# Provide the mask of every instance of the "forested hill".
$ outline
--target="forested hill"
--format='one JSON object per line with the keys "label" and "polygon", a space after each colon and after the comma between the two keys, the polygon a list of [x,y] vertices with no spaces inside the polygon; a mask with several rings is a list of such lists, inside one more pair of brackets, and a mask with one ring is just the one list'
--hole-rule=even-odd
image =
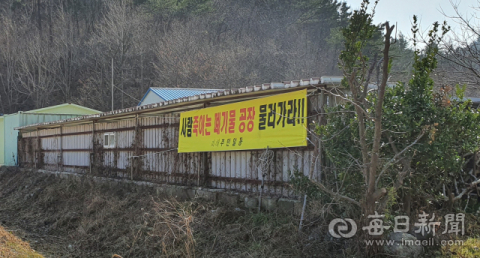
{"label": "forested hill", "polygon": [[[115,109],[136,105],[149,87],[237,88],[261,83],[341,74],[338,68],[338,57],[342,47],[342,39],[340,29],[346,25],[352,12],[348,6],[340,0],[104,0],[1,0],[0,5],[0,112],[5,114],[69,102],[105,111],[111,107],[112,59],[114,68],[113,73]],[[408,41],[398,32],[392,49],[393,63],[391,80],[408,81],[414,54],[408,47]],[[370,47],[381,47],[382,35],[380,28],[376,37],[378,44]],[[440,74],[438,81],[450,79],[448,72]]]}
{"label": "forested hill", "polygon": [[349,14],[347,6],[334,0],[303,0],[297,1],[279,0],[115,0],[1,0],[0,39],[0,113],[8,113],[67,102],[72,102],[101,110],[109,110],[111,105],[111,63],[113,58],[115,93],[115,109],[135,105],[150,86],[170,87],[233,88],[267,82],[338,74],[337,61],[339,50],[335,44],[329,44],[331,32],[345,25]]}

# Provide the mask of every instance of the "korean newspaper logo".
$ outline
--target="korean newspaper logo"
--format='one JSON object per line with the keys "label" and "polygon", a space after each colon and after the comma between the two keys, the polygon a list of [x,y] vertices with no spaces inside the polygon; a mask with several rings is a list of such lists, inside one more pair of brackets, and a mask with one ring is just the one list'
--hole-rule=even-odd
{"label": "korean newspaper logo", "polygon": [[[331,236],[335,238],[351,238],[357,233],[357,225],[352,219],[346,218],[347,219],[336,218],[330,222],[328,230]],[[418,220],[414,224],[414,232],[423,236],[428,235],[434,236],[437,234],[436,230],[441,224],[441,222],[436,220],[436,216],[433,212],[431,216],[424,212],[418,215]],[[464,235],[464,227],[465,213],[458,213],[456,214],[448,214],[444,216],[445,230],[440,234],[449,234]],[[372,236],[378,236],[383,235],[383,233],[391,227],[383,224],[384,223],[383,219],[386,215],[381,215],[375,212],[375,214],[366,216],[370,221],[368,226],[362,227],[362,230],[367,231],[368,234]],[[406,233],[410,231],[410,218],[407,216],[394,216],[394,223],[393,232],[401,232]]]}

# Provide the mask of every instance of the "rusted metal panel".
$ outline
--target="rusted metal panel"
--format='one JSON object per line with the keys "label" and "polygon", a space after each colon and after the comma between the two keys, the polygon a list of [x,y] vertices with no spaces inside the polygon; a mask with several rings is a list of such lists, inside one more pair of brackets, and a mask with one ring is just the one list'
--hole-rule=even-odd
{"label": "rusted metal panel", "polygon": [[[296,196],[288,184],[290,173],[296,169],[306,176],[312,175],[316,180],[321,180],[319,172],[322,166],[315,154],[314,144],[310,143],[308,147],[281,149],[273,149],[273,159],[266,171],[262,171],[262,162],[261,157],[264,150],[254,150],[219,152],[203,153],[176,153],[179,134],[179,113],[152,116],[138,116],[138,125],[137,118],[122,119],[115,121],[96,121],[94,133],[92,123],[75,125],[52,129],[41,129],[37,132],[24,132],[19,143],[20,162],[21,166],[32,167],[36,164],[48,169],[82,173],[90,172],[105,176],[130,177],[135,173],[134,179],[138,179],[185,185],[206,185],[213,188],[220,188],[258,193],[261,189],[263,177],[263,194],[291,197]],[[322,112],[321,103],[340,101],[325,94],[322,102],[318,95],[309,96],[309,121],[318,123]],[[117,140],[114,148],[104,148],[104,133],[114,132]],[[311,142],[316,142],[314,136],[309,135]],[[313,132],[315,125],[311,125],[309,129]],[[310,173],[313,164],[314,172]]]}
{"label": "rusted metal panel", "polygon": [[[233,152],[225,152],[225,160],[224,167],[225,173],[224,177],[227,178],[232,178],[231,159],[231,153]],[[232,189],[232,185],[230,181],[229,180],[225,180],[225,186],[223,186],[223,188],[228,189]]]}

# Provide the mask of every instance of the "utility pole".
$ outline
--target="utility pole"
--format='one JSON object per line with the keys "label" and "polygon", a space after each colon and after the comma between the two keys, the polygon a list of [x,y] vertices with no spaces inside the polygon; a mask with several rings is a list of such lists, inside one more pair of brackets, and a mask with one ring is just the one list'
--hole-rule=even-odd
{"label": "utility pole", "polygon": [[124,88],[123,77],[124,71],[122,68],[121,73],[121,92],[122,90],[121,95],[121,109],[125,108],[124,107]]}
{"label": "utility pole", "polygon": [[111,98],[112,98],[111,103],[111,109],[113,112],[114,108],[114,68],[113,59],[112,57],[111,68]]}

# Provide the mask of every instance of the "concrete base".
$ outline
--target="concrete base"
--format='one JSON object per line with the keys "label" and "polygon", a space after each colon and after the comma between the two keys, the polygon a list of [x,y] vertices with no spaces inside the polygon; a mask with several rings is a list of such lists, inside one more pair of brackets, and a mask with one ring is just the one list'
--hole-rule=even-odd
{"label": "concrete base", "polygon": [[210,201],[217,202],[218,200],[218,192],[214,191],[209,191],[213,189],[205,189],[200,188],[196,190],[196,197],[199,198],[204,199]]}
{"label": "concrete base", "polygon": [[225,192],[219,195],[219,203],[230,206],[238,207],[239,201],[239,195],[234,193],[229,193]]}
{"label": "concrete base", "polygon": [[[280,198],[277,202],[277,210],[281,213],[287,213],[291,214],[294,213],[295,209],[295,203],[299,203],[299,201],[295,200]],[[301,214],[301,210],[300,208],[300,212]],[[301,208],[301,205],[300,206]]]}
{"label": "concrete base", "polygon": [[274,199],[266,197],[262,197],[262,201],[261,206],[263,210],[270,211],[275,211],[277,208],[277,203],[276,199]]}
{"label": "concrete base", "polygon": [[254,209],[258,208],[258,198],[249,196],[245,196],[247,197],[244,197],[244,207],[250,209]]}

